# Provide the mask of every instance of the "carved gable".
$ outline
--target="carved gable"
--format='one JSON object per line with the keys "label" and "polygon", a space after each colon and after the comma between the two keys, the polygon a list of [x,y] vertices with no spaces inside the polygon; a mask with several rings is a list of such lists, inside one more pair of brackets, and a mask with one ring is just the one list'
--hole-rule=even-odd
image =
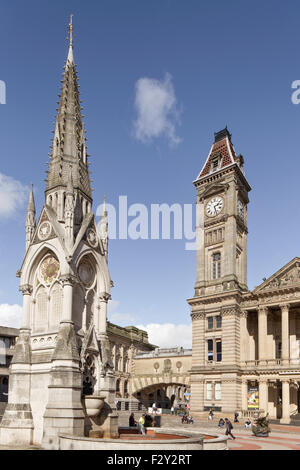
{"label": "carved gable", "polygon": [[252,292],[256,293],[255,294],[269,290],[276,289],[284,288],[290,286],[300,285],[300,258],[295,258],[279,270],[268,279],[266,280]]}

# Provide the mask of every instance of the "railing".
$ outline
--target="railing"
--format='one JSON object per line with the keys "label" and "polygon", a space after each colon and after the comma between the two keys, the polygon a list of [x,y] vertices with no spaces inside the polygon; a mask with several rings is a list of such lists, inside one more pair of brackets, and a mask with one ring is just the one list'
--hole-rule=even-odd
{"label": "railing", "polygon": [[251,418],[255,419],[255,418],[259,417],[260,414],[264,414],[265,413],[264,410],[242,410],[241,413],[243,418]]}
{"label": "railing", "polygon": [[245,361],[242,365],[246,368],[261,367],[267,367],[271,366],[272,367],[277,366],[281,367],[292,366],[300,366],[300,358],[291,358],[286,360],[280,359],[275,359],[257,360]]}

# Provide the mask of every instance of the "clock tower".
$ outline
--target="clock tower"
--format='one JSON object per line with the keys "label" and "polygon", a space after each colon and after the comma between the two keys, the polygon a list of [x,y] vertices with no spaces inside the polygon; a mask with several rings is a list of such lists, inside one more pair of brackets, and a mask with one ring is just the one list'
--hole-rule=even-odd
{"label": "clock tower", "polygon": [[[196,264],[196,279],[194,297],[188,301],[192,308],[193,332],[193,356],[191,380],[192,384],[192,408],[195,413],[213,405],[209,396],[226,412],[238,408],[238,400],[240,349],[239,339],[240,331],[240,313],[239,304],[243,293],[247,292],[247,215],[248,193],[251,189],[246,179],[243,166],[244,162],[242,155],[236,155],[231,136],[227,128],[215,133],[214,141],[203,167],[194,183],[197,191]],[[226,396],[226,384],[229,380],[234,382],[235,393]],[[227,373],[226,382],[223,372]]]}

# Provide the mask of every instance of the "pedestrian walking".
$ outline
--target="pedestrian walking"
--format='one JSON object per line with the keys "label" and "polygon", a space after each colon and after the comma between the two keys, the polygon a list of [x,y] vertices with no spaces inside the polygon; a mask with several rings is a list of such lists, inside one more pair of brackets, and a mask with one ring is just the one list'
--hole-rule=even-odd
{"label": "pedestrian walking", "polygon": [[238,418],[239,414],[237,411],[234,413],[234,422],[237,423],[239,422]]}
{"label": "pedestrian walking", "polygon": [[210,408],[208,418],[209,420],[213,420],[214,413],[213,412],[212,408]]}
{"label": "pedestrian walking", "polygon": [[225,424],[226,428],[225,435],[230,435],[233,440],[237,439],[233,436],[232,432],[233,426],[229,419],[227,418],[225,418]]}
{"label": "pedestrian walking", "polygon": [[171,414],[174,415],[175,409],[174,411],[174,406],[172,406],[171,409]]}
{"label": "pedestrian walking", "polygon": [[139,428],[142,435],[143,435],[147,434],[145,432],[145,414],[144,414],[140,417],[139,422]]}

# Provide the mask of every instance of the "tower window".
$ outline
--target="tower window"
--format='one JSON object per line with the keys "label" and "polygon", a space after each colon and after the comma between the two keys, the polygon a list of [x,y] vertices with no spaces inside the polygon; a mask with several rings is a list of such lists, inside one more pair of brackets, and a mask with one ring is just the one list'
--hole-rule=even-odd
{"label": "tower window", "polygon": [[213,317],[208,317],[207,322],[208,320],[208,329],[213,329]]}
{"label": "tower window", "polygon": [[208,400],[212,400],[212,384],[211,382],[207,382],[206,385],[206,399]]}
{"label": "tower window", "polygon": [[207,356],[208,362],[222,362],[222,343],[221,339],[210,339],[208,340],[207,341]]}
{"label": "tower window", "polygon": [[211,161],[211,172],[212,172],[216,171],[219,167],[219,165],[220,159],[218,158],[213,158]]}
{"label": "tower window", "polygon": [[217,316],[213,316],[207,317],[207,329],[209,330],[213,330],[222,328],[222,319],[221,315],[215,315]]}
{"label": "tower window", "polygon": [[221,400],[221,384],[220,382],[216,382],[215,385],[215,400]]}
{"label": "tower window", "polygon": [[213,361],[214,357],[214,352],[213,341],[214,340],[210,339],[207,341],[208,351],[208,361]]}
{"label": "tower window", "polygon": [[221,254],[219,253],[214,253],[212,257],[212,278],[215,279],[220,278],[221,276]]}
{"label": "tower window", "polygon": [[217,362],[221,362],[222,360],[222,344],[221,340],[216,340],[216,360]]}

